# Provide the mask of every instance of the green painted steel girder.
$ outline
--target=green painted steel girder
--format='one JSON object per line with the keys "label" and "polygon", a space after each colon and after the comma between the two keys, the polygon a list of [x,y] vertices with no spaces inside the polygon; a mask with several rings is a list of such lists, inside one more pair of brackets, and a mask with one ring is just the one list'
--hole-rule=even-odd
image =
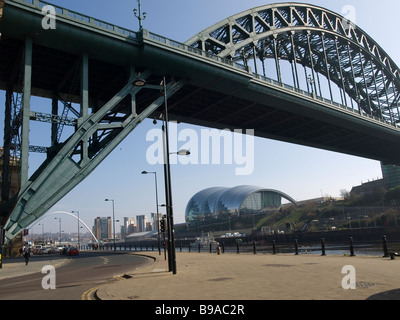
{"label": "green painted steel girder", "polygon": [[[100,127],[103,131],[108,125],[100,123],[123,99],[129,95],[135,97],[142,89],[133,85],[134,81],[138,79],[146,79],[150,74],[150,72],[144,72],[139,76],[130,80],[115,96],[98,111],[90,115],[80,125],[76,131],[57,154],[52,161],[48,162],[42,172],[21,191],[17,204],[6,225],[6,237],[11,240],[16,234],[36,220],[44,214],[55,204],[93,171],[130,132],[136,127],[146,118],[156,111],[164,102],[164,97],[159,97],[155,100],[138,115],[133,113],[122,122],[117,124],[113,123],[108,126],[110,130],[116,131],[111,138],[94,157],[89,158],[89,150],[81,151],[85,156],[78,162],[74,161],[73,154],[78,146],[87,142],[90,136],[94,134]],[[169,98],[184,85],[184,81],[172,82],[167,86],[167,97]]]}
{"label": "green painted steel girder", "polygon": [[[317,85],[316,72],[329,79],[329,87],[332,81],[353,99],[359,112],[363,112],[380,118],[391,123],[400,123],[399,101],[400,95],[400,69],[387,53],[366,33],[360,28],[339,14],[315,5],[296,3],[278,3],[253,8],[227,18],[200,32],[185,43],[190,46],[233,61],[239,61],[247,65],[249,61],[258,60],[264,63],[264,59],[275,59],[278,81],[281,82],[279,60],[287,60],[296,68],[301,66],[311,68],[313,83],[313,92],[317,92]],[[342,105],[349,105],[344,93]],[[257,69],[257,64],[253,63],[254,68]],[[332,90],[330,86],[332,102]]]}

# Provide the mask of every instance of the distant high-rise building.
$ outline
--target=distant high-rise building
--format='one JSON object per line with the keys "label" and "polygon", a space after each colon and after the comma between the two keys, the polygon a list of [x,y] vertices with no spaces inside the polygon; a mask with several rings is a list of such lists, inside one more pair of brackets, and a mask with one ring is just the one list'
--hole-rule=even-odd
{"label": "distant high-rise building", "polygon": [[400,186],[400,168],[399,166],[391,165],[387,165],[381,164],[382,172],[385,185],[387,189],[390,189],[395,187]]}
{"label": "distant high-rise building", "polygon": [[93,232],[97,239],[101,239],[104,240],[113,238],[112,231],[112,221],[111,217],[97,217],[94,221]]}
{"label": "distant high-rise building", "polygon": [[128,235],[135,232],[136,227],[134,218],[124,217],[123,225],[121,227],[121,237],[124,238]]}
{"label": "distant high-rise building", "polygon": [[158,214],[158,218],[157,215],[157,213],[151,213],[152,225],[152,231],[158,231],[159,229],[158,225],[160,220],[163,218],[163,214],[161,213]]}
{"label": "distant high-rise building", "polygon": [[136,215],[137,227],[137,232],[143,232],[147,231],[147,219],[148,219],[146,215],[138,215],[137,217]]}

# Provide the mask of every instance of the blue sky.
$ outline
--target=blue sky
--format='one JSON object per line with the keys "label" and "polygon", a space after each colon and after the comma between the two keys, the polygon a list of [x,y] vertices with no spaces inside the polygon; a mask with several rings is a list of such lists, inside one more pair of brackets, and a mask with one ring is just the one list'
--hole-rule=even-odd
{"label": "blue sky", "polygon": [[[184,165],[178,164],[172,166],[172,178],[174,217],[176,223],[184,222],[185,207],[191,196],[203,189],[215,186],[231,187],[243,184],[281,190],[297,200],[319,197],[322,195],[339,196],[341,189],[351,190],[353,186],[382,176],[379,162],[316,149],[269,140],[256,138],[254,172],[248,176],[235,176],[235,165]],[[115,199],[115,218],[122,220],[124,216],[134,217],[156,211],[154,175],[141,175],[141,170],[157,171],[158,179],[159,203],[164,203],[163,165],[149,165],[146,156],[146,151],[153,142],[146,141],[147,132],[155,128],[151,121],[145,121],[131,133],[94,172],[49,211],[79,211],[81,217],[89,226],[93,226],[93,219],[98,216],[112,216],[112,206],[110,202],[104,202],[106,198]],[[247,1],[229,0],[142,0],[142,10],[146,12],[147,16],[143,23],[144,28],[183,43],[197,33],[227,17],[250,8],[272,3],[268,1],[254,0]],[[381,0],[378,5],[376,1],[341,1],[308,1],[309,2],[346,15],[345,9],[348,4],[355,8],[356,24],[374,38],[399,66],[400,43],[393,41],[393,34],[390,30],[398,18],[397,14],[400,10],[400,3],[396,1]],[[138,30],[138,22],[133,13],[133,9],[137,7],[137,0],[52,0],[51,3],[133,30]],[[32,145],[45,145],[50,131],[44,132],[41,124],[32,124]],[[58,222],[52,216],[41,221],[45,224],[45,231],[58,232]],[[63,231],[76,231],[76,223],[64,215]],[[39,155],[31,154],[32,170],[43,160]],[[201,128],[180,124],[177,130],[194,129],[198,132]],[[0,92],[1,109],[4,108],[4,92]],[[51,102],[47,100],[47,109],[50,114]],[[36,226],[34,232],[41,232],[41,228]],[[178,143],[178,150],[182,143]]]}

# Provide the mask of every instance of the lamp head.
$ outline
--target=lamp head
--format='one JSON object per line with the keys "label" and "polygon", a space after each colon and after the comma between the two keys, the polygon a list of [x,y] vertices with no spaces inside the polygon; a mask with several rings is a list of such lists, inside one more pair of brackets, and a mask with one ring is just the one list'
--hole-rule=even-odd
{"label": "lamp head", "polygon": [[185,156],[190,155],[190,151],[185,149],[180,149],[182,150],[179,150],[177,154],[183,156]]}
{"label": "lamp head", "polygon": [[146,80],[142,79],[136,79],[133,83],[134,86],[139,87],[143,87],[147,85],[147,84]]}

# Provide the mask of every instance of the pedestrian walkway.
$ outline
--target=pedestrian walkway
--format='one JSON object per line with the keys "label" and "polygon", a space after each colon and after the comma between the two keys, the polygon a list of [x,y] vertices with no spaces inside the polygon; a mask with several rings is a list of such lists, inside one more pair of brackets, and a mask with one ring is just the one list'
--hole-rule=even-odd
{"label": "pedestrian walkway", "polygon": [[27,275],[32,274],[39,272],[40,273],[43,267],[47,265],[51,265],[57,268],[67,262],[67,257],[63,256],[38,256],[32,255],[27,266],[23,257],[7,258],[3,260],[2,269],[0,269],[0,280],[15,277]]}
{"label": "pedestrian walkway", "polygon": [[[373,299],[400,300],[400,258],[393,260],[389,258],[366,256],[324,256],[308,254],[297,255],[289,254],[221,254],[177,252],[176,256],[177,266],[177,275],[168,272],[168,264],[164,257],[156,252],[150,252],[145,254],[154,258],[154,262],[120,278],[121,280],[109,283],[100,287],[97,293],[98,298],[104,300],[358,300]],[[355,289],[343,289],[351,286],[351,275],[355,275]],[[353,266],[355,273],[347,271],[352,267],[342,270],[346,266]]]}

